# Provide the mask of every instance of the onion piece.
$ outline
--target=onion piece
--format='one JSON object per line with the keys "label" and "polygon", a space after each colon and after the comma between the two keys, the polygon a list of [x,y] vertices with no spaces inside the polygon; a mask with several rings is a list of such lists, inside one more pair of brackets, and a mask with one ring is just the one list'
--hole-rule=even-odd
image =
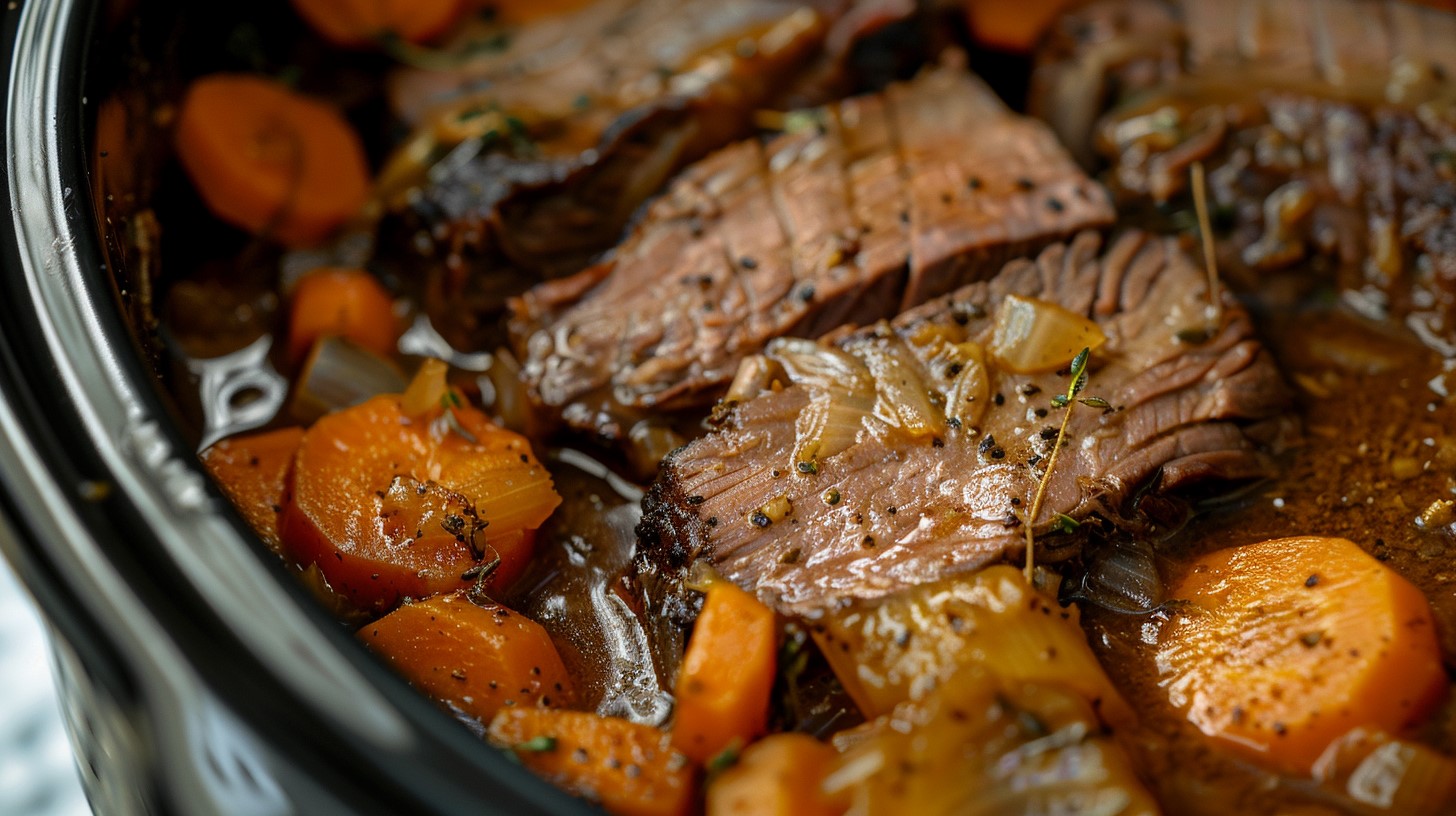
{"label": "onion piece", "polygon": [[392,362],[341,338],[326,337],[317,341],[306,360],[289,407],[290,414],[300,422],[310,422],[333,411],[358,404],[378,394],[401,393],[408,383],[404,375]]}
{"label": "onion piece", "polygon": [[921,375],[921,366],[898,336],[892,335],[888,337],[875,337],[851,347],[850,352],[863,361],[873,377],[877,397],[875,413],[888,423],[899,427],[913,437],[939,436],[945,433],[944,415],[940,408],[932,403],[931,390]]}
{"label": "onion piece", "polygon": [[816,470],[811,464],[847,450],[857,442],[865,419],[872,414],[873,402],[862,395],[838,394],[820,392],[812,395],[809,402],[796,419],[794,448],[791,457],[791,472],[810,473]]}
{"label": "onion piece", "polygon": [[722,401],[729,404],[745,402],[768,390],[775,379],[784,380],[788,378],[779,364],[761,354],[755,354],[742,360]]}
{"label": "onion piece", "polygon": [[856,743],[844,751],[839,763],[821,785],[825,793],[849,800],[849,813],[912,813],[918,816],[990,816],[1005,813],[1075,813],[1090,816],[1150,816],[1159,812],[1156,802],[1140,782],[1126,753],[1099,723],[1093,705],[1063,685],[1015,682],[981,665],[968,665],[920,700],[905,704],[865,726]]}
{"label": "onion piece", "polygon": [[449,390],[446,380],[448,365],[441,360],[430,358],[424,361],[403,393],[401,403],[402,410],[407,416],[419,417],[435,413],[440,409]]}
{"label": "onion piece", "polygon": [[861,361],[839,349],[801,338],[777,338],[769,343],[765,352],[766,356],[783,367],[791,382],[833,392],[842,391],[872,394],[875,388],[874,377]]}
{"label": "onion piece", "polygon": [[796,420],[795,440],[789,465],[790,472],[807,474],[817,471],[817,461],[840,453],[856,444],[865,419],[875,410],[875,384],[870,372],[858,359],[838,349],[800,338],[780,338],[771,342],[766,351],[765,371],[771,366],[780,367],[789,381],[806,389],[810,394],[810,401]]}
{"label": "onion piece", "polygon": [[1164,586],[1158,571],[1151,545],[1144,540],[1107,543],[1089,555],[1089,565],[1080,590],[1077,596],[1111,611],[1132,614],[1152,611],[1164,602]]}
{"label": "onion piece", "polygon": [[1313,778],[1316,783],[1364,806],[1385,812],[1404,814],[1448,814],[1456,800],[1456,761],[1422,744],[1393,738],[1383,733],[1357,728],[1332,743],[1314,765]]}
{"label": "onion piece", "polygon": [[946,394],[945,414],[948,420],[954,420],[966,428],[978,428],[985,414],[990,398],[990,373],[986,363],[984,349],[977,343],[967,342],[946,346],[943,351],[949,365],[959,366],[959,371]]}
{"label": "onion piece", "polygon": [[990,352],[1001,367],[1018,374],[1042,373],[1055,371],[1068,365],[1082,348],[1096,349],[1106,342],[1106,336],[1098,324],[1057,304],[1034,298],[1009,295],[997,309]]}

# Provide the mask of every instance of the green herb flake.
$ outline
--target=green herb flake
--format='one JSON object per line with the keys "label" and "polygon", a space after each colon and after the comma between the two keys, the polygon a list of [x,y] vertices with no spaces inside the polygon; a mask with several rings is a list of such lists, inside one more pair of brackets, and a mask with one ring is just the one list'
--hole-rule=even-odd
{"label": "green herb flake", "polygon": [[1112,407],[1108,401],[1100,397],[1092,396],[1079,398],[1079,402],[1090,407],[1106,410]]}
{"label": "green herb flake", "polygon": [[1081,522],[1065,514],[1057,513],[1054,517],[1052,527],[1053,531],[1064,533],[1070,533],[1074,532],[1081,526]]}
{"label": "green herb flake", "polygon": [[539,735],[529,740],[519,743],[513,747],[518,752],[544,753],[553,751],[557,748],[558,742],[556,736],[543,735]]}
{"label": "green herb flake", "polygon": [[1087,381],[1087,375],[1086,371],[1090,356],[1090,348],[1084,347],[1073,359],[1070,370],[1071,381],[1065,397],[1070,400],[1083,390]]}
{"label": "green herb flake", "polygon": [[740,742],[736,739],[707,761],[705,767],[710,778],[719,774],[737,764],[740,758]]}

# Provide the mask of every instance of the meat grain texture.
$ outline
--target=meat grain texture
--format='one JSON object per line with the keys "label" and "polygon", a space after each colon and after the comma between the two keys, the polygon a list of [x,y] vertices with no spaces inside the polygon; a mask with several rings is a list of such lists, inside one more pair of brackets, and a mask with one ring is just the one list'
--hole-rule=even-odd
{"label": "meat grain texture", "polygon": [[1087,392],[1107,400],[1110,408],[1077,407],[1035,525],[1040,556],[1051,561],[1074,552],[1079,537],[1053,531],[1059,514],[1081,522],[1096,514],[1116,524],[1137,524],[1140,501],[1200,494],[1272,475],[1274,454],[1294,437],[1289,393],[1242,308],[1225,303],[1222,327],[1202,343],[1178,339],[1205,324],[1206,275],[1169,240],[1128,233],[1102,252],[1099,236],[1086,232],[1068,244],[1053,245],[1032,261],[1014,261],[989,282],[976,283],[887,321],[817,345],[821,369],[835,363],[873,383],[856,414],[854,387],[831,395],[840,412],[833,422],[857,424],[810,467],[798,466],[806,416],[826,380],[792,374],[815,367],[814,353],[801,347],[771,346],[768,357],[784,359],[788,377],[728,409],[719,429],[670,455],[644,503],[641,558],[643,572],[672,576],[700,558],[784,612],[810,614],[854,598],[874,598],[1024,553],[1024,522],[1062,418],[1050,397],[1067,388],[1066,373],[1013,374],[985,356],[983,387],[960,380],[975,375],[964,350],[989,345],[997,310],[1011,296],[1040,299],[1094,319],[1108,339],[1093,355]]}
{"label": "meat grain texture", "polygon": [[639,419],[663,412],[704,409],[722,394],[741,362],[778,336],[814,337],[846,323],[870,323],[994,273],[1003,262],[1086,228],[1110,225],[1114,214],[1105,191],[1081,172],[1044,125],[1010,112],[984,84],[953,59],[907,83],[801,114],[801,127],[765,142],[750,140],[732,145],[688,169],[646,211],[640,224],[609,260],[575,276],[539,286],[513,304],[512,328],[531,397],[540,409],[605,439],[621,439]]}
{"label": "meat grain texture", "polygon": [[547,276],[574,273],[618,238],[631,213],[676,170],[752,130],[754,110],[774,107],[787,88],[811,76],[837,76],[849,48],[863,33],[908,14],[914,7],[903,0],[795,2],[779,0],[602,0],[567,14],[549,16],[503,33],[495,23],[474,23],[456,35],[453,49],[471,56],[445,71],[429,66],[403,68],[390,77],[391,108],[421,133],[405,151],[445,153],[418,191],[395,204],[406,226],[454,263],[486,277],[503,266]]}
{"label": "meat grain texture", "polygon": [[1428,345],[1448,356],[1456,355],[1456,88],[1456,15],[1403,2],[1348,0],[1240,3],[1234,10],[1215,3],[1103,0],[1067,14],[1041,51],[1031,105],[1087,163],[1107,162],[1106,178],[1124,212],[1186,208],[1191,165],[1200,161],[1208,168],[1210,207],[1221,214],[1220,258],[1231,283],[1264,296],[1270,275],[1334,289],[1341,299],[1370,319],[1402,321]]}

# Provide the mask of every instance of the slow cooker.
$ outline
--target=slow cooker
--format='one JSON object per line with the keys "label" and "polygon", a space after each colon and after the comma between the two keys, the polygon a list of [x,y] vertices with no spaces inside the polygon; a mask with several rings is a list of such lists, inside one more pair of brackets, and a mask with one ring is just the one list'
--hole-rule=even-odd
{"label": "slow cooker", "polygon": [[36,0],[8,3],[4,12],[4,190],[11,218],[0,234],[0,548],[33,593],[52,629],[65,713],[89,800],[103,814],[555,813],[591,810],[522,770],[390,673],[291,581],[202,472],[169,398],[160,391],[125,314],[123,290],[109,270],[89,148],[99,89],[125,80],[127,68],[116,60],[117,17],[144,11],[161,26],[183,5]]}

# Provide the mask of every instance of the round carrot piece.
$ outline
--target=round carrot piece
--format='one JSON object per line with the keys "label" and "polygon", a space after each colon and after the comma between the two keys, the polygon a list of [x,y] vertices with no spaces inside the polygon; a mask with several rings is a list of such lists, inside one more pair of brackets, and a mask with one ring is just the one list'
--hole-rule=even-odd
{"label": "round carrot piece", "polygon": [[390,295],[374,277],[361,269],[322,268],[311,272],[300,278],[291,295],[288,347],[290,360],[296,364],[302,360],[315,342],[325,336],[341,337],[385,358],[395,351],[400,331]]}
{"label": "round carrot piece", "polygon": [[200,458],[219,486],[268,547],[277,553],[281,549],[278,530],[278,518],[286,487],[286,481],[303,434],[301,428],[289,427],[276,430],[225,439],[214,444],[201,453]]}
{"label": "round carrot piece", "polygon": [[1357,727],[1394,733],[1421,719],[1440,701],[1448,685],[1428,603],[1418,589],[1346,539],[1309,536],[1274,540],[1216,552],[1197,560],[1171,594],[1188,604],[1163,633],[1157,659],[1170,700],[1203,732],[1277,770],[1306,775],[1323,752],[1340,737]]}
{"label": "round carrot piece", "polygon": [[402,606],[358,631],[356,636],[425,694],[486,723],[502,708],[568,705],[572,700],[572,683],[563,663],[545,628],[520,613],[498,605],[478,605],[459,595],[444,595]]}
{"label": "round carrot piece", "polygon": [[254,233],[271,237],[291,247],[317,244],[360,209],[368,196],[369,173],[361,141],[352,128],[333,107],[295,93],[276,81],[248,75],[218,74],[195,79],[184,97],[176,122],[175,143],[180,159],[206,205],[218,217]]}
{"label": "round carrot piece", "polygon": [[469,586],[483,569],[499,559],[487,585],[501,588],[522,572],[532,549],[535,530],[560,502],[548,472],[535,459],[525,438],[496,426],[475,408],[453,405],[422,416],[404,410],[401,395],[382,395],[322,418],[305,433],[294,462],[291,492],[279,522],[284,553],[302,568],[315,563],[332,588],[360,609],[389,609],[403,597],[420,598]]}
{"label": "round carrot piece", "polygon": [[355,48],[377,46],[390,36],[415,44],[425,43],[442,35],[456,23],[466,9],[466,3],[461,0],[292,0],[298,15],[324,37],[336,45]]}

